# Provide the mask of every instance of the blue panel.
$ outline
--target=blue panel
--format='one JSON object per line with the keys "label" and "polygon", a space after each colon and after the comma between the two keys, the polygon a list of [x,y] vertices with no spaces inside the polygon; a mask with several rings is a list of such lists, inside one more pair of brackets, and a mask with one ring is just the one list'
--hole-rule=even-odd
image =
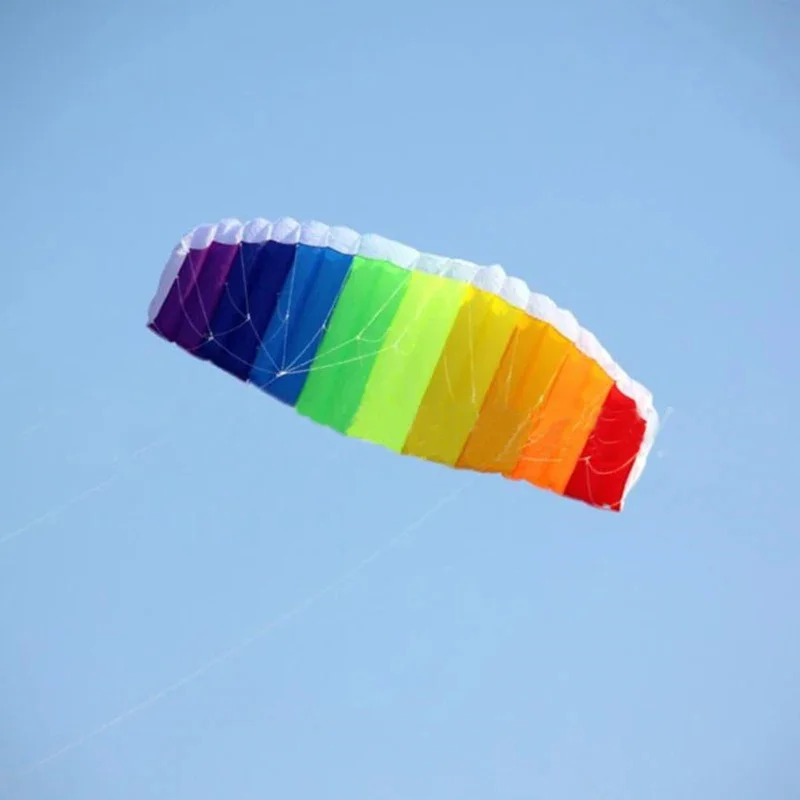
{"label": "blue panel", "polygon": [[232,266],[227,282],[212,322],[213,339],[204,343],[199,354],[236,377],[247,380],[261,340],[275,309],[279,295],[293,262],[296,246],[271,241],[264,243],[243,243],[238,257]]}
{"label": "blue panel", "polygon": [[275,313],[272,317],[265,333],[263,343],[250,374],[250,381],[286,404],[294,406],[301,392],[325,331],[324,326],[330,318],[348,273],[353,258],[328,248],[315,247],[299,244],[293,266],[283,286]]}

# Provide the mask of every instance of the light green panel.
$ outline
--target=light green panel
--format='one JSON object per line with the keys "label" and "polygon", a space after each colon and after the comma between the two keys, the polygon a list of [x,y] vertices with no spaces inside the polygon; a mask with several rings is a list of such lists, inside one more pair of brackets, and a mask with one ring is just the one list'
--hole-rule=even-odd
{"label": "light green panel", "polygon": [[348,435],[378,443],[399,452],[402,448],[468,288],[464,283],[420,272],[413,272],[403,301],[386,334],[383,351],[375,361],[359,407],[347,431]]}
{"label": "light green panel", "polygon": [[327,425],[343,433],[347,430],[359,405],[373,365],[381,353],[385,339],[404,296],[412,273],[389,262],[354,257],[348,276],[296,407],[297,411],[319,423]]}

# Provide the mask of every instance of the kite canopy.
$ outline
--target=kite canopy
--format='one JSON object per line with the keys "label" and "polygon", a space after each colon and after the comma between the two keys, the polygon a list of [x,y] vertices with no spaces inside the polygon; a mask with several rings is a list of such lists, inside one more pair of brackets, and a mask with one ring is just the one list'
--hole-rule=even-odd
{"label": "kite canopy", "polygon": [[495,265],[482,267],[463,260],[430,255],[375,235],[360,235],[350,229],[284,218],[273,223],[259,218],[246,224],[230,219],[196,228],[179,242],[167,264],[149,311],[149,327],[163,338],[255,386],[313,420],[348,435],[452,467],[501,474],[599,507],[618,510],[643,471],[659,422],[649,391],[626,375],[592,334],[580,327],[574,316]]}

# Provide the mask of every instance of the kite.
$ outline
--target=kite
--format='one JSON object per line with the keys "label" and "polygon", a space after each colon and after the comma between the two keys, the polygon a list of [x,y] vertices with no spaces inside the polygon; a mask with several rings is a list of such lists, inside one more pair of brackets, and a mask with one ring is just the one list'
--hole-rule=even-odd
{"label": "kite", "polygon": [[480,266],[465,260],[426,254],[380,236],[286,217],[276,221],[227,219],[198,227],[181,239],[164,268],[149,310],[148,329],[191,354],[262,390],[306,417],[343,434],[450,467],[500,475],[598,507],[618,511],[643,472],[659,422],[650,392],[619,367],[593,334],[580,326],[574,316],[496,265]]}

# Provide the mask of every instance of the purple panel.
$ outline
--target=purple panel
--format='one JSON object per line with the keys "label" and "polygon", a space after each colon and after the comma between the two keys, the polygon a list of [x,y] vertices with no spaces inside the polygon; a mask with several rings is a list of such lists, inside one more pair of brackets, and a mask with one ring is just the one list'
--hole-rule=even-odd
{"label": "purple panel", "polygon": [[169,341],[176,341],[185,315],[184,308],[185,297],[191,292],[195,285],[199,273],[207,256],[209,248],[190,250],[180,267],[175,280],[172,284],[163,304],[150,327]]}
{"label": "purple panel", "polygon": [[204,341],[210,330],[212,320],[232,265],[240,255],[240,247],[236,245],[211,242],[193,285],[184,297],[182,310],[181,325],[174,338],[177,344],[190,352],[196,350]]}

